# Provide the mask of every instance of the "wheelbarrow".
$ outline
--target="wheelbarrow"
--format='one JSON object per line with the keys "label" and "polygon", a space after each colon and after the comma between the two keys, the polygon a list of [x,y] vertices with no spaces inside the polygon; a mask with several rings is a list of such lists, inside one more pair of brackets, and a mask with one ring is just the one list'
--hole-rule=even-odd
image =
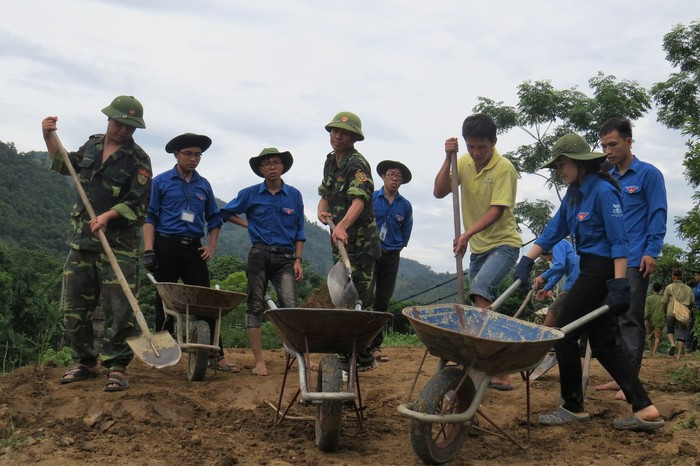
{"label": "wheelbarrow", "polygon": [[[275,424],[279,426],[298,397],[303,405],[315,405],[315,443],[320,450],[328,452],[336,451],[339,445],[343,404],[352,406],[361,429],[363,425],[363,408],[357,365],[357,353],[362,352],[392,316],[388,313],[346,309],[277,308],[270,299],[265,297],[270,309],[265,313],[279,332],[283,341],[286,359],[286,367],[276,409]],[[287,379],[295,360],[298,366],[299,386],[294,396],[282,412],[281,405]],[[310,387],[308,369],[306,365],[305,353],[328,353],[320,360],[316,380],[315,391]],[[337,353],[349,356],[347,363],[343,362]]]}
{"label": "wheelbarrow", "polygon": [[[401,313],[408,319],[430,354],[441,359],[438,369],[421,391],[416,401],[401,404],[398,408],[400,414],[411,419],[410,441],[415,454],[426,464],[440,464],[451,460],[461,448],[471,427],[478,428],[471,422],[477,412],[499,432],[478,429],[506,439],[523,448],[518,442],[493,423],[478,407],[493,376],[506,373],[525,372],[527,396],[528,440],[530,432],[530,406],[529,371],[533,370],[554,344],[568,333],[582,326],[609,310],[606,304],[560,329],[550,328],[520,320],[485,309],[455,304],[430,305],[404,308]],[[451,361],[457,365],[447,365]]]}
{"label": "wheelbarrow", "polygon": [[[162,301],[164,313],[175,318],[176,340],[182,352],[188,353],[187,378],[191,381],[202,381],[205,376],[210,357],[216,356],[219,351],[218,343],[220,335],[221,319],[240,304],[247,296],[242,293],[232,292],[199,286],[168,282],[156,282],[151,274],[147,274],[149,279],[153,282]],[[212,339],[209,324],[200,318],[215,318],[214,334]]]}

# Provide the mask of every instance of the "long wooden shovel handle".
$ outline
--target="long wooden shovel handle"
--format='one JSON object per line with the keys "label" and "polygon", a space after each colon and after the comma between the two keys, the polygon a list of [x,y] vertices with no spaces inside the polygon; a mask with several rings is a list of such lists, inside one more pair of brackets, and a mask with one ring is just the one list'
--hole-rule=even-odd
{"label": "long wooden shovel handle", "polygon": [[[461,218],[459,192],[459,177],[457,159],[457,153],[455,152],[450,153],[451,177],[451,185],[453,205],[454,231],[456,240],[461,236]],[[463,254],[459,253],[454,257],[456,258],[457,280],[457,286],[458,304],[465,304],[464,287]]]}
{"label": "long wooden shovel handle", "polygon": [[[150,331],[136,299],[128,284],[124,275],[102,229],[98,230],[99,239],[124,293],[127,298],[141,330],[143,336],[150,336]],[[80,197],[91,219],[96,219],[95,212],[84,190],[70,161],[66,150],[63,146],[56,132],[52,131],[49,136],[53,138],[58,148],[58,154],[53,154],[55,156],[60,154],[65,164],[78,191]]]}
{"label": "long wooden shovel handle", "polygon": [[[351,274],[351,266],[348,255],[346,249],[342,240],[337,240],[336,243],[340,253],[341,259],[347,268],[350,276]],[[329,217],[327,220],[332,232],[335,230],[335,224]]]}

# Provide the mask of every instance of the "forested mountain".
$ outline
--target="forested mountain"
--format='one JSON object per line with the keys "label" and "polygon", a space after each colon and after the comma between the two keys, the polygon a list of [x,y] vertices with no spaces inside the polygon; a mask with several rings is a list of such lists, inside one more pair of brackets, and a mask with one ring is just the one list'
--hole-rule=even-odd
{"label": "forested mountain", "polygon": [[[66,244],[69,230],[68,214],[76,198],[75,190],[69,178],[57,174],[49,170],[48,156],[46,152],[31,152],[18,154],[13,144],[0,142],[0,240],[9,246],[17,246],[41,252],[62,261],[68,248]],[[401,263],[394,300],[403,299],[451,279],[450,274],[436,274],[430,268],[412,260],[403,258]],[[328,230],[306,220],[307,241],[305,245],[304,258],[310,269],[324,278],[333,265]],[[223,228],[218,243],[217,256],[234,254],[245,260],[250,246],[250,241],[246,230],[228,222]],[[417,302],[432,301],[447,294],[447,289],[454,290],[454,281],[445,287],[414,298]],[[219,200],[220,206],[225,203]]]}

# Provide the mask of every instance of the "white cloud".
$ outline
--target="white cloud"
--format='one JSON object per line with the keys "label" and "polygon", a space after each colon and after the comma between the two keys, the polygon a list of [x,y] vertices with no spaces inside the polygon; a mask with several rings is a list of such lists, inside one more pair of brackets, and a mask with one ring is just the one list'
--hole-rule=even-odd
{"label": "white cloud", "polygon": [[[291,150],[296,163],[285,179],[304,193],[308,218],[314,219],[323,158],[330,149],[323,125],[339,110],[352,110],[362,117],[367,140],[356,146],[373,165],[386,158],[403,160],[414,172],[414,180],[402,190],[417,211],[414,235],[404,255],[432,266],[437,272],[455,269],[451,252],[452,210],[449,199],[437,200],[432,197],[433,178],[443,158],[444,138],[460,134],[461,123],[481,95],[514,104],[517,85],[525,80],[550,79],[557,89],[575,86],[587,92],[587,80],[600,70],[648,86],[667,77],[671,69],[661,48],[662,38],[676,23],[689,22],[696,3],[690,0],[676,2],[624,1],[612,5],[602,1],[555,2],[542,0],[527,2],[398,1],[335,3],[304,1],[227,2],[170,0],[54,1],[27,0],[5,3],[0,31],[0,109],[0,136],[25,151],[43,148],[38,126],[43,115],[58,113],[60,134],[67,147],[78,147],[88,135],[105,130],[104,116],[98,112],[118,94],[131,94],[143,101],[148,129],[136,132],[136,139],[151,155],[155,173],[169,168],[174,161],[162,148],[171,137],[187,130],[209,134],[214,141],[200,168],[213,184],[217,196],[228,201],[242,188],[260,180],[249,170],[247,160],[268,145]],[[650,114],[636,124],[636,153],[659,167],[666,177],[671,208],[668,241],[678,244],[671,218],[690,209],[690,191],[682,176],[683,136],[663,128]],[[544,193],[540,178],[524,176],[520,183],[518,200],[543,197],[557,204],[553,193]],[[505,153],[528,140],[516,130],[500,138],[499,149]]]}

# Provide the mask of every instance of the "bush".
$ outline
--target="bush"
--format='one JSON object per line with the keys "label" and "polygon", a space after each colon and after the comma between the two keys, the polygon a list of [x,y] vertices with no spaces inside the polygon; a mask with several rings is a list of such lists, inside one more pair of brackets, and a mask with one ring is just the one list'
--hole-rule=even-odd
{"label": "bush", "polygon": [[71,353],[69,347],[65,347],[58,351],[57,351],[52,348],[47,349],[41,356],[40,362],[41,366],[49,365],[50,366],[57,366],[66,367],[70,365],[72,361]]}
{"label": "bush", "polygon": [[390,331],[387,331],[384,336],[383,347],[424,347],[424,344],[420,340],[416,334],[407,334]]}
{"label": "bush", "polygon": [[[222,342],[225,348],[244,348],[250,346],[246,331],[244,328],[222,328],[221,333]],[[282,341],[273,325],[269,322],[264,322],[261,327],[262,333],[262,349],[277,349],[282,347]]]}
{"label": "bush", "polygon": [[683,367],[672,371],[669,374],[669,379],[678,386],[686,391],[693,392],[700,392],[700,368],[696,367],[692,368],[685,365]]}

